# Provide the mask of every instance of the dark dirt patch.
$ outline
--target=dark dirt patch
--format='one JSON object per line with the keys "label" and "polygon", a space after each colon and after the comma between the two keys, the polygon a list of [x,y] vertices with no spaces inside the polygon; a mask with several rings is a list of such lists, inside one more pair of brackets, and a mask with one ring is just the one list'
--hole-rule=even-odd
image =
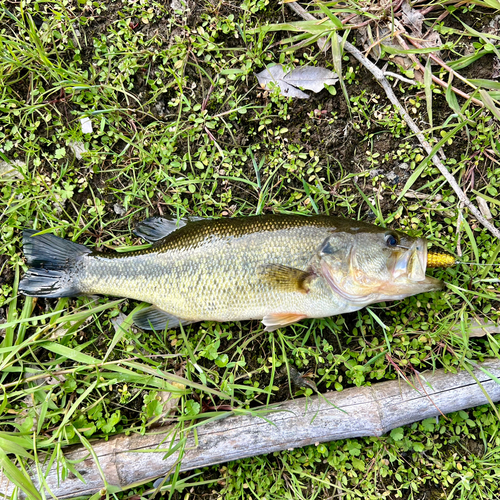
{"label": "dark dirt patch", "polygon": [[12,269],[7,265],[6,266],[7,261],[8,263],[9,257],[5,255],[0,255],[0,268],[2,271],[0,275],[0,286],[4,285],[5,284],[11,284],[14,278],[14,273]]}
{"label": "dark dirt patch", "polygon": [[484,455],[485,451],[484,445],[479,439],[463,438],[460,442],[461,445],[466,448],[466,449],[470,454],[480,458]]}

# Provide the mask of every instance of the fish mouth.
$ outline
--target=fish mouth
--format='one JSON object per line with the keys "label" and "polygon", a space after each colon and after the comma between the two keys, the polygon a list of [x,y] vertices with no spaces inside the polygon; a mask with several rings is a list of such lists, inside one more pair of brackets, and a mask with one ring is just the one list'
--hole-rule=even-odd
{"label": "fish mouth", "polygon": [[400,251],[395,253],[392,269],[392,276],[395,281],[403,277],[412,281],[417,282],[423,281],[426,277],[425,275],[427,264],[427,241],[419,237],[409,248],[404,249],[400,247]]}
{"label": "fish mouth", "polygon": [[428,291],[438,290],[443,288],[443,284],[440,280],[426,276],[427,262],[427,241],[422,238],[417,238],[408,249],[404,249],[400,252],[396,253],[394,262],[392,268],[392,277],[395,284],[405,284],[411,286],[416,286],[421,292]]}

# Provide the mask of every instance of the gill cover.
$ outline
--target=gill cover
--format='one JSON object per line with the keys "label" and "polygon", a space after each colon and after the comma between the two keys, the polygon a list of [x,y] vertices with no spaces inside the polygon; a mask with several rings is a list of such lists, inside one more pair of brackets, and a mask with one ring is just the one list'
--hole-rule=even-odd
{"label": "gill cover", "polygon": [[325,241],[318,252],[319,262],[319,270],[333,291],[335,293],[350,303],[357,304],[361,304],[369,302],[374,298],[377,286],[371,283],[368,276],[362,276],[362,273],[357,265],[356,259],[355,244],[356,236],[351,234],[343,234],[335,235]]}

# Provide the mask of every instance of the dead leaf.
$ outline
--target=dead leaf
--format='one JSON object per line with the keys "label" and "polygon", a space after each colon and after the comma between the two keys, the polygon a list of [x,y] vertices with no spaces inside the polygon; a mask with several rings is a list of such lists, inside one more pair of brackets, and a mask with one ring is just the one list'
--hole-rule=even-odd
{"label": "dead leaf", "polygon": [[334,85],[338,80],[336,73],[325,68],[310,66],[304,66],[296,68],[286,73],[285,72],[282,65],[278,64],[267,68],[255,75],[263,88],[270,89],[270,83],[273,83],[279,87],[283,96],[308,99],[309,95],[299,89],[300,87],[317,93],[324,89],[325,84],[330,85]]}
{"label": "dead leaf", "polygon": [[[484,30],[485,33],[492,35],[496,37],[500,35],[500,15],[498,15],[491,19],[491,20]],[[496,40],[495,38],[491,38],[490,37],[489,42],[494,45],[496,44]]]}
{"label": "dead leaf", "polygon": [[177,11],[181,14],[185,14],[188,13],[193,10],[194,4],[195,3],[190,0],[172,0],[170,4],[170,7],[174,13]]}
{"label": "dead leaf", "polygon": [[492,71],[491,79],[498,79],[500,76],[500,60],[496,55],[493,60]]}
{"label": "dead leaf", "polygon": [[[170,421],[169,416],[172,413],[178,408],[180,396],[174,395],[170,392],[166,391],[159,391],[157,397],[163,406],[163,411],[161,415],[158,420],[160,424],[164,425]],[[173,386],[181,391],[185,390],[185,386],[179,383],[175,382],[170,382]]]}
{"label": "dead leaf", "polygon": [[[369,25],[360,27],[357,31],[357,36],[359,41],[366,53],[368,55],[376,61],[381,57],[381,48],[386,49],[383,59],[390,60],[407,71],[414,66],[413,59],[410,55],[400,52],[405,49],[398,40],[397,34],[405,40],[407,34],[406,30],[410,31],[411,36],[424,48],[436,48],[441,46],[442,42],[438,33],[431,29],[425,38],[422,32],[423,21],[425,19],[419,11],[410,7],[409,3],[406,0],[402,5],[402,15],[401,22],[396,21],[395,25],[388,21],[380,23],[373,27]],[[423,75],[416,73],[415,79],[423,81]],[[432,53],[440,58],[439,50]],[[361,18],[356,22],[361,22],[365,18]],[[431,64],[437,64],[432,58]],[[428,55],[422,55],[426,60]]]}
{"label": "dead leaf", "polygon": [[118,203],[115,203],[113,206],[113,210],[117,215],[122,216],[126,214],[126,211],[124,207]]}
{"label": "dead leaf", "polygon": [[[170,415],[176,411],[179,405],[180,397],[178,393],[174,393],[167,391],[159,391],[157,395],[157,399],[162,403],[163,410],[158,420],[159,424],[164,425],[171,421]],[[182,384],[177,382],[171,382],[172,386],[180,391],[184,391],[186,387]],[[180,377],[184,377],[184,364],[182,364],[179,370],[175,371],[175,374]]]}
{"label": "dead leaf", "polygon": [[[394,52],[404,50],[395,37],[393,37],[393,31],[384,25],[377,25],[374,34],[370,25],[366,26],[362,26],[358,31],[359,40],[367,55],[368,55],[377,62],[381,58],[381,46]],[[392,54],[387,51],[382,59],[386,60],[390,59],[391,61],[407,70],[413,67],[413,62],[406,54]]]}
{"label": "dead leaf", "polygon": [[284,80],[288,83],[297,87],[301,87],[308,90],[318,93],[325,88],[325,84],[329,85],[333,85],[338,82],[338,77],[336,73],[323,67],[303,66],[295,69],[285,75]]}
{"label": "dead leaf", "polygon": [[290,380],[295,387],[302,388],[311,388],[313,391],[318,392],[317,386],[312,379],[314,374],[311,372],[302,373],[298,372],[295,367],[289,366]]}
{"label": "dead leaf", "polygon": [[119,314],[111,319],[111,322],[114,328],[115,332],[123,331],[121,326],[127,317],[127,315],[121,312],[119,312]]}
{"label": "dead leaf", "polygon": [[[432,31],[422,40],[421,44],[424,48],[439,47],[443,45],[442,41],[438,32],[434,31]],[[441,57],[441,52],[440,51],[433,52],[433,54],[437,57]],[[436,62],[431,59],[431,64],[437,64]]]}
{"label": "dead leaf", "polygon": [[25,170],[26,164],[19,160],[13,160],[9,162],[4,161],[0,161],[0,179],[23,179],[23,175],[22,175],[21,171]]}
{"label": "dead leaf", "polygon": [[63,337],[67,334],[69,327],[65,326],[61,326],[57,327],[52,331],[48,340],[53,341],[55,341]]}
{"label": "dead leaf", "polygon": [[256,75],[260,85],[264,88],[269,89],[271,88],[269,84],[272,83],[280,87],[280,94],[288,97],[292,97],[308,99],[309,95],[289,84],[284,81],[285,73],[281,65],[274,65],[276,66],[269,67]]}
{"label": "dead leaf", "polygon": [[405,27],[409,27],[411,31],[413,36],[420,38],[422,37],[422,26],[424,18],[420,11],[413,9],[410,5],[408,1],[404,1],[401,7],[402,9],[402,23]]}
{"label": "dead leaf", "polygon": [[88,151],[86,148],[84,143],[80,141],[68,141],[68,146],[72,151],[76,158],[79,160],[83,158],[83,154],[88,153]]}

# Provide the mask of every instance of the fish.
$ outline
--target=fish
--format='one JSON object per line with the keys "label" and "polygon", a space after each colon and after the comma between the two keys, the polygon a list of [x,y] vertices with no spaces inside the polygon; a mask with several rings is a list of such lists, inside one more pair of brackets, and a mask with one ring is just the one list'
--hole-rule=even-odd
{"label": "fish", "polygon": [[[29,229],[23,231],[23,248],[29,268],[20,282],[19,289],[24,295],[39,297],[63,297],[83,295],[110,295],[143,301],[152,305],[135,313],[133,320],[138,327],[147,330],[163,330],[202,321],[226,322],[231,321],[261,320],[267,332],[309,318],[322,318],[355,311],[373,303],[398,300],[412,295],[443,289],[443,282],[426,274],[427,263],[434,254],[428,252],[426,239],[409,236],[402,232],[340,217],[324,215],[310,216],[269,214],[256,216],[214,219],[191,218],[178,220],[152,216],[136,226],[134,233],[152,244],[149,248],[126,252],[99,252],[49,233],[37,234],[37,230]],[[442,266],[446,265],[445,259],[436,258],[433,262]]]}

